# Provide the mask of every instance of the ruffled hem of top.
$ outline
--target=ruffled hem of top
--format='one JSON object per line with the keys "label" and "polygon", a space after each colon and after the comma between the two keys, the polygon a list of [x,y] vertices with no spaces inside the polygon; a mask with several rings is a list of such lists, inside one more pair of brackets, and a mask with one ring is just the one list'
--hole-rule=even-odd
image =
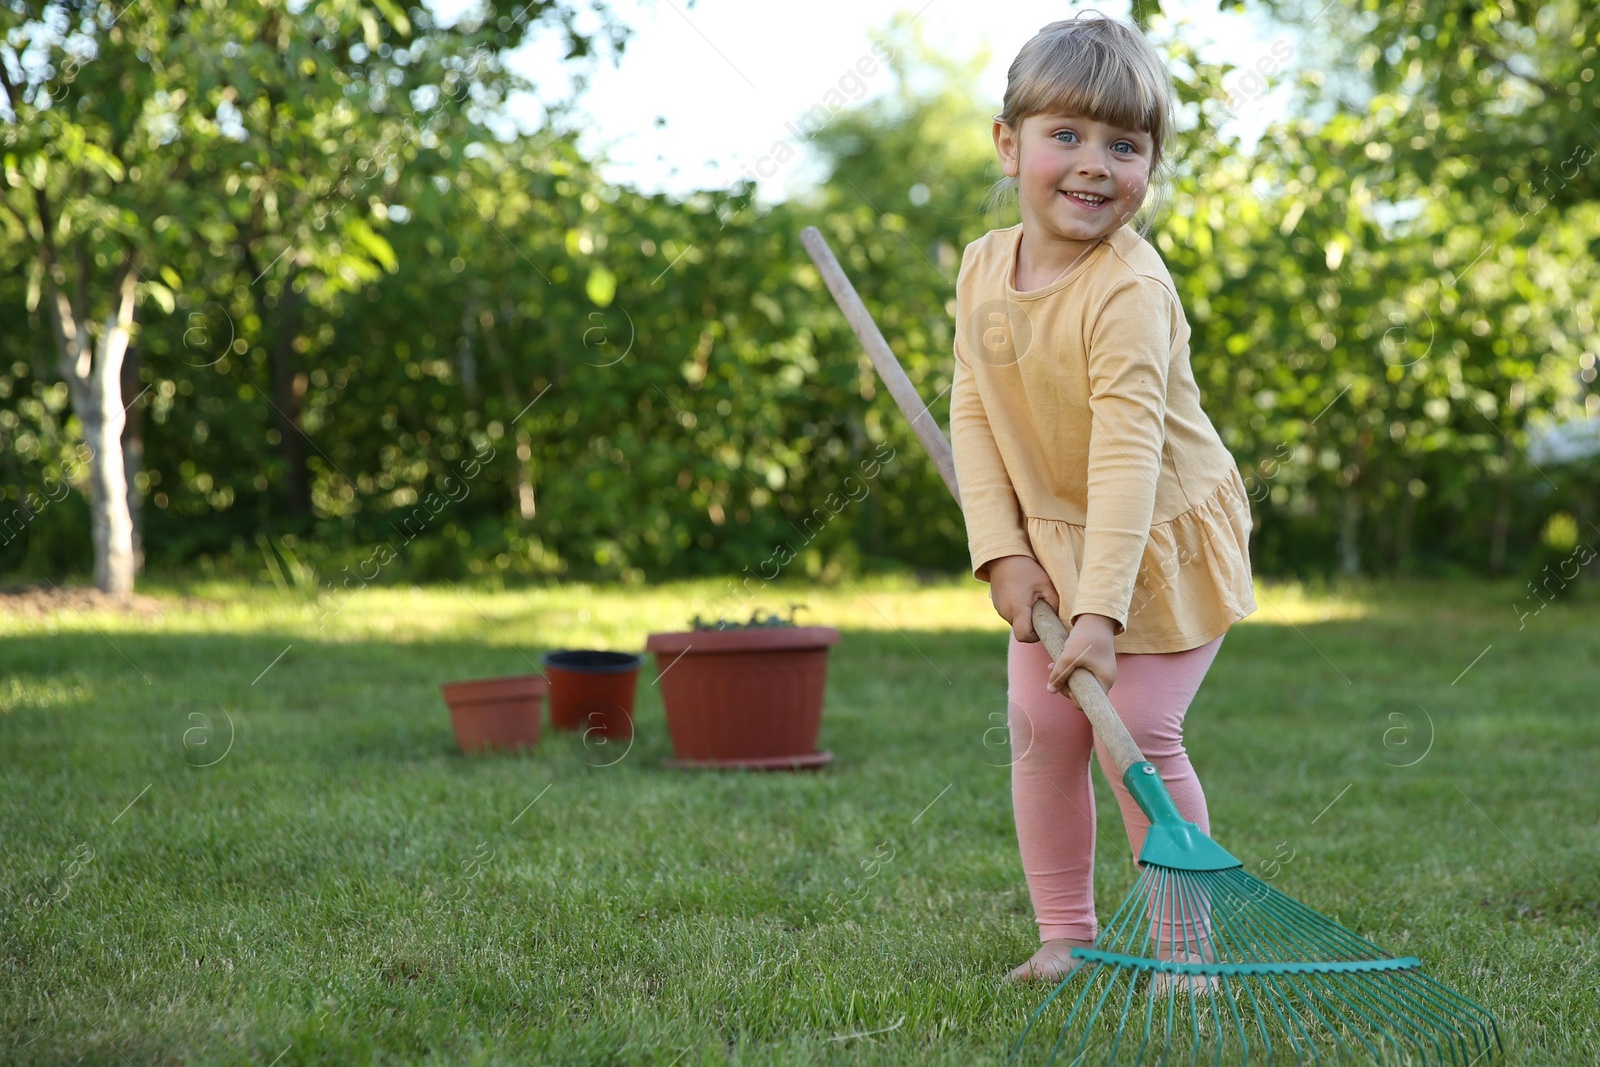
{"label": "ruffled hem of top", "polygon": [[[1207,497],[1171,520],[1153,524],[1128,601],[1126,629],[1113,640],[1117,653],[1152,653],[1184,651],[1207,643],[1256,610],[1248,552],[1251,523],[1248,495],[1238,471],[1230,463],[1227,475]],[[1070,623],[1069,613],[1094,609],[1077,603],[1077,581],[1083,552],[1085,527],[1064,521],[1029,516],[1024,519],[1035,556],[1051,578],[1063,606],[1062,619]]]}

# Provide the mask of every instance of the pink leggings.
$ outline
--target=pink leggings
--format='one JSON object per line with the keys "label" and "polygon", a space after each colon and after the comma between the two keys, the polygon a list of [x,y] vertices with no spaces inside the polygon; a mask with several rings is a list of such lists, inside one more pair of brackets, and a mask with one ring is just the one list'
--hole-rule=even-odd
{"label": "pink leggings", "polygon": [[[1149,822],[1123,786],[1120,774],[1096,740],[1088,720],[1068,693],[1049,693],[1045,687],[1051,659],[1042,642],[1019,643],[1013,635],[1008,648],[1008,719],[1012,758],[1012,796],[1021,857],[1042,941],[1058,938],[1092,940],[1098,933],[1093,896],[1095,806],[1089,771],[1090,750],[1094,748],[1121,807],[1133,859],[1141,849]],[[1223,640],[1221,636],[1204,645],[1176,653],[1116,655],[1118,676],[1108,695],[1149,762],[1155,765],[1183,817],[1210,833],[1205,797],[1182,743],[1180,724]]]}

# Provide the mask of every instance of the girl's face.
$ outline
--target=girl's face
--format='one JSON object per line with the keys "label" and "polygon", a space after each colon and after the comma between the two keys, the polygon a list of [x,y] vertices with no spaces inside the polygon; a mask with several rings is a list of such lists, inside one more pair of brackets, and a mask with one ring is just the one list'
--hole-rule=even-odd
{"label": "girl's face", "polygon": [[1006,175],[1018,178],[1020,203],[1025,230],[1039,231],[1041,236],[1076,242],[1094,242],[1129,221],[1142,205],[1148,188],[1154,143],[1148,132],[1120,128],[1081,116],[1041,114],[1026,117],[1017,131],[997,118],[993,130],[996,149]]}

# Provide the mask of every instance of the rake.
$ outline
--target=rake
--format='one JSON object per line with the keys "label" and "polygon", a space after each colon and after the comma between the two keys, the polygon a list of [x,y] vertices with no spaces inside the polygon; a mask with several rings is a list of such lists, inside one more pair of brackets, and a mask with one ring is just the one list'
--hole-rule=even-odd
{"label": "rake", "polygon": [[[1181,815],[1153,765],[1147,762],[1093,674],[1080,668],[1068,677],[1068,688],[1111,755],[1125,785],[1151,823],[1139,860],[1141,876],[1092,949],[1072,949],[1077,964],[1033,1013],[1010,1053],[1015,1060],[1039,1018],[1057,1000],[1071,1005],[1050,1053],[1051,1064],[1065,1050],[1070,1065],[1131,1063],[1372,1062],[1383,1064],[1475,1064],[1504,1052],[1496,1022],[1487,1010],[1423,974],[1416,957],[1391,957],[1379,947],[1246,872],[1243,863]],[[951,449],[818,230],[807,226],[801,240],[888,388],[959,503]],[[1032,621],[1053,660],[1060,655],[1068,630],[1048,604],[1033,604]]]}

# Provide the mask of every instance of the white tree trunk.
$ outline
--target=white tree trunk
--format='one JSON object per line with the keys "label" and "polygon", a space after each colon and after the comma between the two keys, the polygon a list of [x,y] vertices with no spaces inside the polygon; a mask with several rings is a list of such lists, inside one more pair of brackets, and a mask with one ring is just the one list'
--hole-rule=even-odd
{"label": "white tree trunk", "polygon": [[531,457],[531,439],[526,430],[518,429],[516,437],[517,479],[517,494],[519,513],[522,519],[531,520],[535,518],[536,506]]}
{"label": "white tree trunk", "polygon": [[91,455],[89,462],[91,518],[95,584],[100,590],[120,597],[132,593],[134,585],[133,527],[127,499],[127,481],[121,439],[126,415],[121,391],[121,368],[133,327],[137,275],[131,260],[125,261],[115,277],[112,307],[95,339],[88,334],[86,316],[72,306],[65,293],[53,285],[53,306],[62,370]]}

